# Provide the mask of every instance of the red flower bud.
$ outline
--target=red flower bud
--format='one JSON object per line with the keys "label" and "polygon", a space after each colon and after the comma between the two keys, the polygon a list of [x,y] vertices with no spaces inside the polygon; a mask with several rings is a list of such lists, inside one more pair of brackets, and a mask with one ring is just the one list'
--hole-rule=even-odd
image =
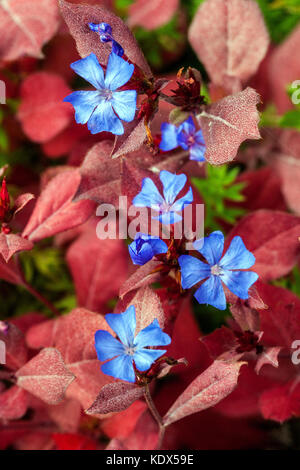
{"label": "red flower bud", "polygon": [[3,179],[0,194],[0,221],[3,222],[5,221],[6,216],[10,209],[10,197],[7,188],[5,179]]}

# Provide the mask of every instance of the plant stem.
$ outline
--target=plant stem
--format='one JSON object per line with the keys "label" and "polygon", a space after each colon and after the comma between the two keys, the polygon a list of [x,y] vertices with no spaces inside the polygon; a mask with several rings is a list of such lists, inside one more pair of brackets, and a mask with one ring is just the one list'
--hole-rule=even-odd
{"label": "plant stem", "polygon": [[56,316],[58,316],[60,313],[50,301],[49,301],[26,281],[24,281],[24,285],[28,291],[42,303]]}
{"label": "plant stem", "polygon": [[165,432],[165,428],[166,429],[161,416],[158,411],[155,405],[151,396],[148,384],[147,384],[144,389],[144,394],[145,400],[151,413],[156,421],[159,427],[159,435],[157,447],[158,451],[161,447],[163,442]]}

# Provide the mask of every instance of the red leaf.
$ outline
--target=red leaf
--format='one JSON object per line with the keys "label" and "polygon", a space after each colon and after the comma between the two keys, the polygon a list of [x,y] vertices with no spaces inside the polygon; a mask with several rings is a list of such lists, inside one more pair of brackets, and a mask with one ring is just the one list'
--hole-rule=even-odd
{"label": "red leaf", "polygon": [[269,36],[259,7],[255,1],[251,0],[206,0],[199,8],[189,29],[189,40],[199,59],[204,65],[214,84],[224,86],[225,79],[237,78],[245,82],[255,73],[268,48],[269,42]]}
{"label": "red leaf", "polygon": [[27,240],[16,234],[8,234],[0,233],[0,252],[7,263],[13,255],[21,251],[29,251],[34,247],[33,243]]}
{"label": "red leaf", "polygon": [[12,386],[12,387],[0,394],[0,419],[7,420],[13,420],[21,418],[26,412],[28,404],[28,395],[26,391],[21,389],[17,386]]}
{"label": "red leaf", "polygon": [[229,363],[217,360],[193,381],[178,398],[164,417],[164,424],[168,425],[192,414],[214,406],[233,391],[237,384],[240,367],[246,362],[241,362]]}
{"label": "red leaf", "polygon": [[282,423],[293,416],[300,417],[300,386],[299,379],[296,379],[284,385],[278,386],[264,392],[260,398],[260,405],[261,411],[265,419],[270,419]]}
{"label": "red leaf", "polygon": [[93,404],[85,412],[90,415],[101,414],[105,414],[114,412],[118,412],[122,411],[126,409],[135,401],[143,395],[143,388],[139,387],[134,384],[121,383],[116,383],[106,384],[101,390]]}
{"label": "red leaf", "polygon": [[108,141],[104,141],[93,146],[86,156],[80,168],[81,178],[81,182],[76,195],[76,200],[87,199],[91,199],[99,203],[99,204],[104,202],[116,205],[118,204],[118,198],[121,192],[120,173],[121,164],[120,160],[112,160],[110,156],[112,147],[112,142]]}
{"label": "red leaf", "polygon": [[122,298],[128,293],[135,289],[143,287],[159,281],[161,277],[161,273],[154,271],[161,263],[155,260],[151,260],[151,261],[147,263],[143,266],[137,268],[133,274],[124,282],[120,290],[119,295]]}
{"label": "red leaf", "polygon": [[52,404],[57,404],[63,400],[66,390],[74,379],[74,375],[66,368],[60,352],[56,349],[52,348],[44,348],[41,352],[22,367],[20,368],[16,374],[17,378],[17,385],[31,393],[47,403]]}
{"label": "red leaf", "polygon": [[[283,212],[266,210],[260,210],[244,217],[234,228],[230,233],[226,241],[227,245],[235,235],[241,236],[248,250],[253,253],[256,259],[256,263],[251,269],[257,273],[263,280],[270,280],[278,278],[287,274],[298,261],[300,253],[299,232],[300,234],[300,218]],[[267,304],[266,300],[263,297],[263,301]]]}
{"label": "red leaf", "polygon": [[90,231],[80,236],[70,247],[67,253],[66,259],[74,280],[78,301],[78,305],[94,311],[101,311],[105,306],[106,302],[118,294],[120,288],[126,279],[128,267],[128,253],[125,244],[123,240],[99,239],[96,234],[96,228],[94,225]]}
{"label": "red leaf", "polygon": [[21,272],[19,268],[14,262],[15,261],[11,260],[7,263],[6,264],[5,260],[0,257],[0,279],[2,279],[13,284],[19,285],[23,285],[24,284],[24,280]]}
{"label": "red leaf", "polygon": [[94,207],[94,202],[86,200],[87,201],[71,202],[79,186],[81,178],[78,170],[66,171],[58,175],[50,181],[39,197],[33,212],[23,232],[23,237],[28,237],[31,241],[35,241],[52,236],[58,233],[72,228],[85,222],[91,214]]}
{"label": "red leaf", "polygon": [[14,203],[13,212],[14,210],[14,216],[24,209],[30,201],[31,201],[36,197],[32,194],[30,193],[26,193],[19,196],[18,196]]}
{"label": "red leaf", "polygon": [[57,405],[48,405],[47,410],[48,414],[52,421],[58,425],[60,430],[64,432],[76,432],[79,426],[81,417],[81,411],[82,409],[80,404],[77,400],[71,399],[65,399],[61,404]]}
{"label": "red leaf", "polygon": [[263,366],[266,365],[270,365],[277,368],[279,365],[278,360],[278,356],[281,349],[281,347],[273,347],[269,348],[264,348],[263,352],[259,355],[255,368],[256,373],[258,374]]}
{"label": "red leaf", "polygon": [[288,290],[283,288],[261,283],[259,290],[268,308],[260,311],[261,330],[264,331],[263,342],[270,346],[279,346],[291,349],[293,341],[300,338],[300,298]]}
{"label": "red leaf", "polygon": [[94,401],[104,385],[112,381],[110,377],[104,375],[101,371],[94,344],[94,334],[99,329],[111,331],[102,315],[94,313],[84,309],[76,309],[69,314],[55,320],[52,320],[36,326],[30,329],[27,335],[27,342],[31,347],[52,346],[58,349],[61,353],[67,368],[76,376],[76,380],[72,383],[67,392],[67,396],[79,400],[84,409],[88,408]]}
{"label": "red leaf", "polygon": [[0,9],[0,28],[2,32],[0,43],[0,60],[12,61],[17,59],[26,54],[34,57],[41,58],[43,57],[41,50],[43,44],[50,40],[57,30],[59,23],[59,14],[56,0],[6,0],[1,2]]}
{"label": "red leaf", "polygon": [[149,31],[160,27],[164,25],[170,21],[175,14],[178,8],[179,4],[179,0],[168,0],[167,2],[164,0],[153,0],[150,2],[147,0],[136,0],[129,8],[129,13],[128,24],[131,28],[135,26],[140,26]]}
{"label": "red leaf", "polygon": [[296,214],[300,215],[300,189],[299,185],[300,171],[300,159],[294,157],[290,155],[278,155],[276,162],[276,168],[279,174],[281,181],[281,189],[289,209],[296,213]]}
{"label": "red leaf", "polygon": [[205,157],[208,162],[213,164],[218,165],[228,162],[234,159],[241,143],[247,139],[260,139],[258,127],[259,117],[256,106],[259,102],[259,95],[252,89],[248,87],[243,91],[227,97],[207,107],[205,111],[200,114],[200,121],[206,145],[206,150]]}
{"label": "red leaf", "polygon": [[59,434],[57,433],[52,435],[58,450],[97,450],[97,443],[92,439],[88,437],[78,434]]}
{"label": "red leaf", "polygon": [[18,112],[18,117],[21,122],[24,132],[28,138],[35,142],[42,143],[46,142],[50,140],[67,127],[72,118],[72,110],[69,104],[62,101],[71,91],[64,81],[60,76],[46,72],[36,72],[24,80],[21,87],[21,103]]}
{"label": "red leaf", "polygon": [[142,287],[129,299],[125,297],[122,301],[117,304],[115,311],[118,312],[123,311],[131,305],[135,305],[136,315],[136,327],[135,334],[136,334],[154,321],[154,319],[157,319],[159,323],[161,328],[163,329],[165,324],[165,317],[161,302],[157,294],[150,288],[146,286],[147,287]]}
{"label": "red leaf", "polygon": [[144,118],[142,118],[137,120],[136,119],[127,125],[124,134],[115,138],[115,144],[112,153],[112,158],[114,159],[126,154],[138,150],[142,146],[145,141],[147,137],[146,126],[145,128]]}
{"label": "red leaf", "polygon": [[96,54],[101,64],[106,64],[109,55],[111,51],[111,44],[106,44],[101,42],[97,33],[90,31],[88,23],[92,22],[98,24],[102,22],[108,23],[112,28],[112,33],[115,40],[121,44],[127,56],[133,63],[137,65],[145,72],[147,76],[152,77],[151,71],[142,52],[129,28],[125,25],[123,21],[111,12],[99,6],[83,5],[74,5],[62,0],[60,0],[60,5],[63,16],[69,28],[72,35],[75,39],[78,51],[81,57],[85,57],[92,52]]}
{"label": "red leaf", "polygon": [[[5,323],[5,332],[0,331],[0,337],[1,341],[4,341],[6,349],[6,367],[12,370],[16,370],[23,366],[27,360],[28,355],[28,351],[25,343],[25,339],[23,333],[14,325],[10,323]],[[4,322],[0,322],[2,324]]]}
{"label": "red leaf", "polygon": [[142,413],[146,410],[147,406],[145,402],[140,400],[136,400],[130,407],[125,410],[111,416],[101,422],[101,428],[105,434],[111,438],[123,439],[131,435]]}
{"label": "red leaf", "polygon": [[269,72],[268,76],[269,78],[272,91],[273,99],[280,114],[284,113],[288,110],[293,108],[293,104],[286,91],[288,86],[294,81],[299,79],[300,73],[299,46],[300,48],[300,26],[297,26],[283,43],[275,49],[270,59]]}

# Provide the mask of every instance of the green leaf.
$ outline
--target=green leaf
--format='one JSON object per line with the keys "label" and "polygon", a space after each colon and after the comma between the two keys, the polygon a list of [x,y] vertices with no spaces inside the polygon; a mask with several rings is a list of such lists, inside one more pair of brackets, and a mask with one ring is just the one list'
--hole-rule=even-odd
{"label": "green leaf", "polygon": [[287,112],[282,116],[279,122],[280,127],[296,129],[300,131],[300,109],[295,109]]}

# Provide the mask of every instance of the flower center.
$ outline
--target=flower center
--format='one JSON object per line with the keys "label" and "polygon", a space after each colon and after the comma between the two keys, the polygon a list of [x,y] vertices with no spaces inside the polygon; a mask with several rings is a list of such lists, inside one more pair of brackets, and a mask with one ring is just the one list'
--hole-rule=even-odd
{"label": "flower center", "polygon": [[111,100],[113,96],[113,92],[111,90],[107,89],[103,89],[99,91],[101,97],[103,97],[106,101],[110,101]]}
{"label": "flower center", "polygon": [[211,273],[212,275],[216,275],[217,276],[222,275],[223,271],[223,269],[217,264],[211,267]]}
{"label": "flower center", "polygon": [[126,347],[125,348],[125,353],[130,356],[133,356],[135,354],[136,350],[137,349],[133,346],[128,346]]}

